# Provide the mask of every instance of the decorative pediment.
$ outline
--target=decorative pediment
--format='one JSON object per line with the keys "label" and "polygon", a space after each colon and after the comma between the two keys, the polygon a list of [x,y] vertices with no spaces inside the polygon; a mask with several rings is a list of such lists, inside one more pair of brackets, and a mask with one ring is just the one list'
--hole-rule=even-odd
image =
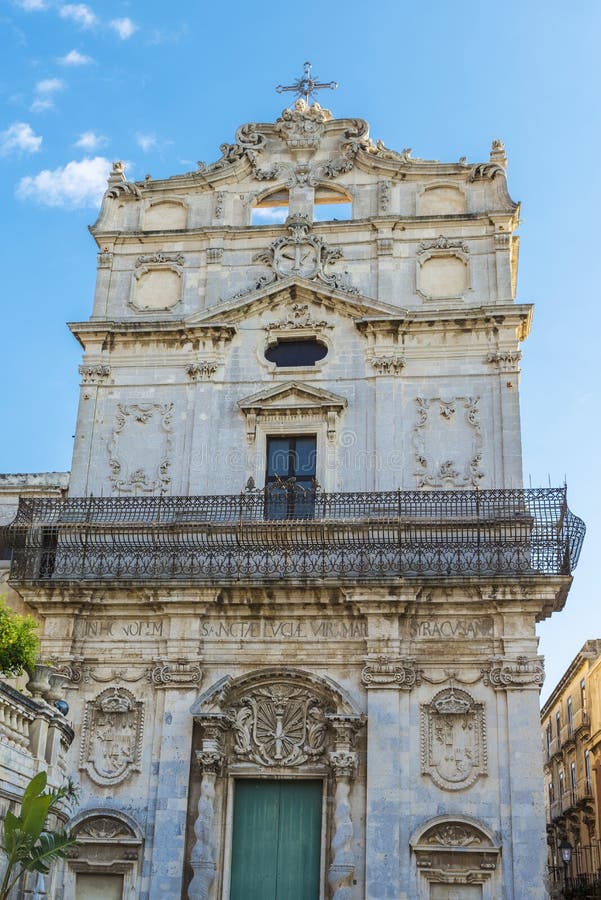
{"label": "decorative pediment", "polygon": [[353,319],[368,317],[384,318],[389,317],[397,319],[405,311],[389,304],[359,295],[349,295],[325,285],[319,285],[300,276],[296,275],[264,286],[248,294],[222,303],[208,311],[192,316],[186,320],[186,325],[212,325],[221,326],[226,323],[231,324],[241,321],[268,309],[274,309],[283,304],[308,303]]}
{"label": "decorative pediment", "polygon": [[325,421],[327,425],[327,433],[330,440],[335,439],[337,418],[347,405],[347,399],[320,388],[300,382],[293,381],[285,384],[271,386],[239,401],[238,405],[246,419],[246,430],[247,438],[251,443],[255,438],[257,424],[261,421],[283,423],[287,421]]}
{"label": "decorative pediment", "polygon": [[496,868],[501,854],[501,847],[495,836],[481,823],[471,817],[459,816],[452,817],[441,816],[424,823],[412,836],[410,843],[419,872],[428,881],[437,883],[458,885],[467,884],[482,884],[488,880]]}

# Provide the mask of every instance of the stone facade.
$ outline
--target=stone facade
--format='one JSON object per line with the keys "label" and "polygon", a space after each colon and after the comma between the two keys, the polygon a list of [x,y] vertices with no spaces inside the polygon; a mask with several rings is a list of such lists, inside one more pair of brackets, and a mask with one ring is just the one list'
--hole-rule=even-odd
{"label": "stone facade", "polygon": [[561,890],[564,878],[561,844],[567,842],[572,846],[572,856],[567,875],[577,883],[584,881],[598,881],[601,867],[601,639],[587,640],[549,697],[541,712],[549,863],[556,889]]}
{"label": "stone facade", "polygon": [[[123,897],[223,900],[233,895],[235,791],[243,779],[319,783],[323,802],[319,897],[335,900],[436,900],[452,897],[486,900],[541,900],[546,894],[543,784],[537,735],[542,662],[537,655],[536,622],[564,605],[571,568],[555,545],[551,567],[532,563],[532,518],[523,495],[518,394],[520,343],[529,333],[531,306],[515,303],[518,207],[507,194],[504,147],[496,140],[486,163],[442,163],[414,158],[373,141],[361,119],[334,119],[326,109],[299,101],[274,123],[242,125],[217,162],[166,180],[127,181],[121,164],[115,164],[93,234],[99,246],[97,287],[91,319],[69,326],[84,348],[81,393],[68,502],[59,513],[21,510],[22,544],[16,549],[11,582],[44,620],[44,651],[67,677],[76,736],[70,762],[81,774],[82,802],[76,825],[85,838],[68,865],[62,897],[85,897],[89,878],[103,875]],[[273,475],[279,499],[264,493],[268,448],[290,439],[313,442],[308,500]],[[314,206],[351,201],[352,219],[314,222]],[[285,222],[255,226],[252,212],[276,206],[284,210]],[[277,365],[293,345],[322,355],[317,361]]]}

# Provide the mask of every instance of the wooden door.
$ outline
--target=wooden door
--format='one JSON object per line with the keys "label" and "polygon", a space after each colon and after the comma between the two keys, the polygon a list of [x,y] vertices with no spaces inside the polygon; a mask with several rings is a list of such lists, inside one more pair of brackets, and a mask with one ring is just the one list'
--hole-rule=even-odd
{"label": "wooden door", "polygon": [[321,828],[322,806],[322,781],[241,779],[236,782],[235,791],[230,900],[319,900],[320,892]]}

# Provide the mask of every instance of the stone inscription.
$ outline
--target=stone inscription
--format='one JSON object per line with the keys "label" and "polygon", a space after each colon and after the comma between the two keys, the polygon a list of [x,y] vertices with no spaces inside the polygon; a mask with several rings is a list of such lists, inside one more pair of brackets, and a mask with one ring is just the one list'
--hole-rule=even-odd
{"label": "stone inscription", "polygon": [[95,638],[135,639],[146,638],[159,638],[163,636],[163,622],[155,620],[84,619],[77,622],[75,628],[76,637]]}
{"label": "stone inscription", "polygon": [[202,621],[200,631],[200,637],[206,640],[262,640],[283,641],[306,640],[359,640],[367,637],[367,623],[363,621],[319,619],[306,621],[293,619],[273,620],[242,620],[215,619]]}
{"label": "stone inscription", "polygon": [[422,619],[414,618],[409,621],[409,635],[411,639],[456,640],[471,640],[483,638],[492,638],[494,634],[494,627],[493,618],[489,616],[481,617],[462,617],[443,619]]}

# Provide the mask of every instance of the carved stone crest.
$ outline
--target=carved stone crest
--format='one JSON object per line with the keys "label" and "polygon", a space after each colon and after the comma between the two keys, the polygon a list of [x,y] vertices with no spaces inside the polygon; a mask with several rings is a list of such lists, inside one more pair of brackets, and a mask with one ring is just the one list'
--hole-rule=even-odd
{"label": "carved stone crest", "polygon": [[143,702],[136,699],[132,693],[123,688],[108,688],[93,700],[86,703],[82,732],[80,760],[80,769],[86,772],[95,783],[106,786],[117,784],[123,781],[132,773],[140,771],[143,725]]}
{"label": "carved stone crest", "polygon": [[328,247],[323,238],[311,232],[311,223],[308,217],[303,215],[288,216],[286,224],[289,234],[276,239],[267,249],[260,252],[253,257],[253,261],[262,263],[271,270],[270,274],[262,276],[254,282],[250,288],[238,293],[237,298],[274,282],[296,276],[311,280],[317,280],[333,288],[352,294],[358,293],[358,289],[352,285],[347,273],[334,273],[330,271],[331,265],[342,258],[342,249]]}
{"label": "carved stone crest", "polygon": [[324,754],[327,734],[326,710],[321,699],[308,688],[276,683],[257,688],[241,698],[234,712],[233,725],[235,737],[234,751],[238,756],[247,758],[259,764],[270,766],[298,766],[310,760],[317,760]]}
{"label": "carved stone crest", "polygon": [[441,789],[458,790],[471,786],[479,776],[486,774],[487,764],[486,729],[482,704],[476,703],[468,693],[453,686],[438,693],[430,703],[421,705],[421,750],[422,774],[430,776]]}

